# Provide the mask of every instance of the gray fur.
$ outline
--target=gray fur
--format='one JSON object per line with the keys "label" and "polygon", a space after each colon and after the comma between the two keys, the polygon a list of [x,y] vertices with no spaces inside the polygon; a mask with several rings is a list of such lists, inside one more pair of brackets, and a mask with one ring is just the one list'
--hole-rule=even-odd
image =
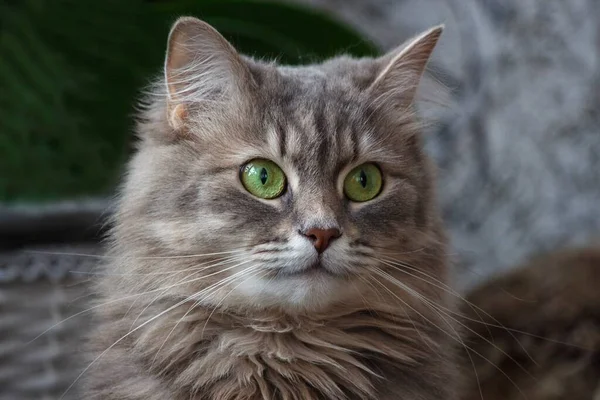
{"label": "gray fur", "polygon": [[[453,342],[459,341],[452,318],[445,238],[435,200],[432,168],[422,149],[421,126],[411,105],[421,74],[442,30],[438,26],[402,48],[378,59],[337,58],[309,67],[283,67],[239,56],[210,26],[191,19],[181,19],[170,35],[165,77],[139,119],[140,146],[129,166],[111,236],[112,244],[106,268],[108,275],[98,283],[102,302],[96,309],[97,324],[91,340],[92,368],[86,375],[87,399],[178,400],[255,400],[265,398],[287,400],[391,400],[400,397],[409,400],[454,399]],[[287,173],[288,189],[276,200],[261,200],[245,190],[238,177],[241,165],[257,157],[273,160]],[[384,174],[384,187],[378,197],[365,203],[353,203],[343,196],[342,182],[349,170],[365,162],[375,162]],[[302,232],[310,228],[336,228],[342,233],[320,256]],[[318,263],[320,272],[301,274]]]}

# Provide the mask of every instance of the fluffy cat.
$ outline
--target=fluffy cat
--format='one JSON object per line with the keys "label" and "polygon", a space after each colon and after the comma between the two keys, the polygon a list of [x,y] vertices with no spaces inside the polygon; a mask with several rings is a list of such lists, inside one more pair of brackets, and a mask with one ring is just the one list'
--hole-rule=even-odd
{"label": "fluffy cat", "polygon": [[90,367],[83,372],[87,399],[119,400],[338,399],[454,400],[456,328],[450,317],[453,294],[448,288],[447,246],[435,199],[433,169],[422,149],[421,125],[413,107],[415,92],[443,27],[434,27],[380,58],[353,59],[344,55],[316,65],[298,67],[282,66],[241,56],[215,29],[195,18],[178,19],[169,36],[164,78],[142,113],[138,129],[140,145],[130,164],[115,219],[106,277],[99,282],[100,304],[96,309]]}
{"label": "fluffy cat", "polygon": [[487,400],[600,400],[600,291],[597,286],[600,281],[600,247],[591,247],[551,253],[537,257],[514,271],[497,277],[471,291],[467,297],[474,307],[464,306],[465,322],[464,339],[470,350],[473,363],[464,356],[464,370],[462,374],[466,379],[465,393],[460,397],[464,400],[477,400],[483,398]]}

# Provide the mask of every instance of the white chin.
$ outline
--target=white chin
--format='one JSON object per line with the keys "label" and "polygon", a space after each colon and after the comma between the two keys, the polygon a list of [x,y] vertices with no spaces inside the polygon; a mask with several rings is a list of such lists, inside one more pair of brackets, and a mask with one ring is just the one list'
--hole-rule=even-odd
{"label": "white chin", "polygon": [[252,277],[235,289],[239,296],[243,296],[247,302],[258,307],[267,307],[276,306],[294,309],[310,309],[321,308],[344,298],[348,291],[348,284],[343,279],[326,274],[313,274],[284,276],[276,279]]}

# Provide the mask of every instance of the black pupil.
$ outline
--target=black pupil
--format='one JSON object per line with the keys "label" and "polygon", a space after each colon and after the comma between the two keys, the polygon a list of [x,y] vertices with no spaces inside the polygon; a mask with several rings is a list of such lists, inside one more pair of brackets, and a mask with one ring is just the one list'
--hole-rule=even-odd
{"label": "black pupil", "polygon": [[359,178],[359,181],[362,187],[365,188],[366,188],[367,184],[367,177],[364,171],[365,170],[361,170]]}
{"label": "black pupil", "polygon": [[265,184],[268,178],[268,174],[266,169],[264,168],[262,168],[260,172],[260,179],[263,185]]}

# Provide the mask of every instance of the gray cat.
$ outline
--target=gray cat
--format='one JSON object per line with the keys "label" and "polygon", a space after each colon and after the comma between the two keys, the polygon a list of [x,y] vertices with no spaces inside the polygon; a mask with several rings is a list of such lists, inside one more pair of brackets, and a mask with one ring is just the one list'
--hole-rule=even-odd
{"label": "gray cat", "polygon": [[97,324],[91,337],[92,357],[84,375],[87,399],[119,400],[340,399],[455,400],[455,343],[460,342],[452,313],[454,292],[449,288],[446,242],[435,200],[433,170],[422,148],[421,125],[413,106],[416,89],[443,28],[432,28],[378,59],[355,59],[343,56],[315,65],[300,67],[281,66],[243,57],[211,26],[192,18],[181,18],[170,33],[164,76],[139,120],[140,149],[131,161],[114,222],[106,276],[98,283],[101,304],[95,309]]}

